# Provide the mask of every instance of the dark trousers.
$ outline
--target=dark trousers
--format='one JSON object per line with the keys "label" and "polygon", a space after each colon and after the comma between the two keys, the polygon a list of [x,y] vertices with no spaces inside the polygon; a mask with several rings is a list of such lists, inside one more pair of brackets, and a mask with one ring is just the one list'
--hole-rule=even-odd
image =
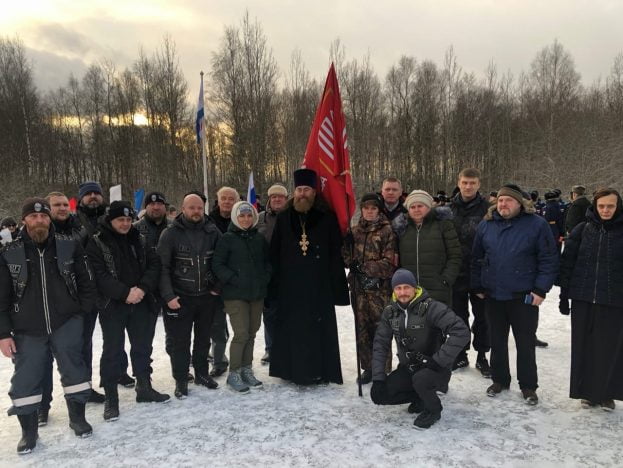
{"label": "dark trousers", "polygon": [[417,401],[421,401],[425,409],[434,412],[440,412],[442,409],[441,401],[437,395],[437,390],[447,390],[448,384],[452,373],[447,368],[437,372],[430,369],[425,368],[411,374],[406,367],[399,365],[397,369],[388,375],[386,381],[386,393],[379,401],[375,401],[376,404],[385,405],[396,405],[409,403]]}
{"label": "dark trousers", "polygon": [[275,331],[276,322],[277,318],[277,311],[278,301],[274,300],[264,299],[263,320],[264,326],[265,348],[266,352],[270,352],[272,346],[273,338]]}
{"label": "dark trousers", "polygon": [[486,298],[486,315],[488,320],[491,343],[491,350],[490,361],[493,381],[504,386],[509,386],[511,382],[509,363],[508,347],[509,329],[512,329],[517,351],[517,376],[520,388],[536,390],[538,386],[537,369],[535,351],[536,330],[538,325],[539,308],[535,306],[524,304],[522,299],[502,301]]}
{"label": "dark trousers", "polygon": [[[229,333],[226,316],[224,309],[224,305],[220,297],[217,297],[218,301],[220,304],[214,314],[213,322],[210,335],[212,347],[213,364],[215,369],[222,369],[227,368],[229,362],[225,354],[226,347],[229,337]],[[195,329],[195,336],[197,335],[197,331]],[[193,341],[193,349],[195,344]]]}
{"label": "dark trousers", "polygon": [[[469,328],[469,306],[471,303],[471,310],[474,317],[471,329],[473,336],[473,340],[471,343],[475,351],[485,353],[490,351],[490,344],[489,333],[485,310],[485,300],[480,298],[475,295],[470,293],[467,288],[453,288],[452,310],[462,319]],[[470,344],[469,341],[464,350],[464,354],[469,350]]]}
{"label": "dark trousers", "polygon": [[100,313],[100,322],[103,338],[103,350],[100,365],[100,373],[102,386],[116,385],[120,377],[125,371],[123,355],[126,329],[130,343],[130,357],[134,375],[141,377],[151,375],[151,361],[153,330],[155,324],[154,315],[146,301],[137,304],[113,303]]}
{"label": "dark trousers", "polygon": [[66,399],[86,403],[91,392],[91,388],[82,350],[83,317],[75,316],[48,335],[41,336],[19,335],[14,336],[17,351],[14,356],[13,361],[15,368],[9,393],[13,406],[8,410],[8,415],[26,415],[38,410],[43,397],[42,390],[42,383],[49,361],[49,353],[55,357],[61,377],[61,381]]}
{"label": "dark trousers", "polygon": [[196,297],[188,296],[182,296],[179,300],[181,308],[175,311],[165,308],[164,313],[164,323],[167,335],[167,344],[171,362],[173,379],[186,381],[191,360],[191,335],[194,326],[195,337],[193,342],[192,361],[196,374],[201,375],[207,375],[209,370],[207,361],[210,344],[210,334],[215,312],[219,307],[222,311],[222,302],[219,296],[208,295]]}
{"label": "dark trousers", "polygon": [[[97,318],[97,311],[94,307],[93,312],[83,315],[82,350],[85,364],[88,374],[88,380],[92,381],[92,360],[93,356],[92,345],[92,338]],[[51,402],[53,399],[52,395],[53,391],[53,355],[50,350],[46,363],[43,380],[41,384],[43,398],[42,396],[41,408],[46,409],[50,409]],[[126,357],[126,369],[127,367],[127,355]]]}

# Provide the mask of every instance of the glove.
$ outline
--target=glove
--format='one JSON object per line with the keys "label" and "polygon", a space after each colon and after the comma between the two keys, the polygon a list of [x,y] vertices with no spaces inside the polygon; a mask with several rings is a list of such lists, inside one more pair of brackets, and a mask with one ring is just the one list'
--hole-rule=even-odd
{"label": "glove", "polygon": [[362,268],[360,263],[358,260],[354,260],[350,265],[349,269],[355,273],[363,274]]}
{"label": "glove", "polygon": [[386,399],[387,390],[387,386],[386,381],[378,381],[373,381],[370,393],[371,398],[373,402],[378,405],[382,404]]}
{"label": "glove", "polygon": [[411,363],[408,367],[412,374],[422,369],[427,368],[436,372],[440,371],[442,368],[434,359],[421,353],[416,353],[412,355],[412,353],[407,352],[407,356],[410,360]]}
{"label": "glove", "polygon": [[559,310],[562,315],[569,315],[570,313],[570,305],[567,292],[566,289],[561,289],[561,291],[559,301]]}

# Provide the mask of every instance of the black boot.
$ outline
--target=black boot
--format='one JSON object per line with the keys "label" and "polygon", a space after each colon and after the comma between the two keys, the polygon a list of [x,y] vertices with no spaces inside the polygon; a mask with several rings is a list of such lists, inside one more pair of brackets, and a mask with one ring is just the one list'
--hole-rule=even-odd
{"label": "black boot", "polygon": [[126,373],[124,373],[118,380],[118,384],[126,388],[133,388],[135,385],[135,380]]}
{"label": "black boot", "polygon": [[17,415],[22,429],[22,436],[17,446],[17,453],[21,455],[30,453],[35,448],[38,435],[38,415],[36,410],[31,413],[26,415]]}
{"label": "black boot", "polygon": [[480,353],[479,351],[477,358],[476,364],[476,368],[480,371],[482,376],[485,378],[491,378],[491,370],[485,353]]}
{"label": "black boot", "polygon": [[91,389],[91,393],[88,400],[89,403],[97,403],[99,404],[104,403],[105,399],[104,395],[103,395],[99,393],[93,389]]}
{"label": "black boot", "polygon": [[68,399],[66,400],[69,417],[69,426],[74,432],[76,436],[84,438],[90,437],[92,434],[92,428],[85,418],[85,405],[87,404]]}
{"label": "black boot", "polygon": [[46,426],[48,422],[49,408],[48,409],[40,408],[38,411],[38,426],[41,427]]}
{"label": "black boot", "polygon": [[170,396],[167,394],[160,393],[153,389],[151,383],[149,376],[137,376],[137,381],[135,389],[136,391],[136,401],[139,402],[158,402],[158,403],[170,401]]}
{"label": "black boot", "polygon": [[118,399],[117,384],[113,385],[105,385],[105,396],[104,411],[103,416],[104,420],[108,422],[115,421],[119,418],[119,403]]}
{"label": "black boot", "polygon": [[188,381],[184,380],[177,380],[176,383],[174,394],[177,399],[185,399],[188,395]]}
{"label": "black boot", "polygon": [[417,429],[427,429],[440,420],[441,415],[441,411],[432,411],[425,409],[414,421],[414,427]]}
{"label": "black boot", "polygon": [[363,370],[363,372],[361,374],[361,383],[362,385],[369,384],[372,380],[372,375],[371,370]]}

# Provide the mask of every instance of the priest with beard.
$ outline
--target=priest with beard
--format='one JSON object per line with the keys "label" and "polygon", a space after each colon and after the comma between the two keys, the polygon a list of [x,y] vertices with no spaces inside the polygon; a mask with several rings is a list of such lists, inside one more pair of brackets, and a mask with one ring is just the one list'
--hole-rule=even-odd
{"label": "priest with beard", "polygon": [[278,215],[271,242],[271,257],[273,264],[273,277],[270,293],[278,305],[277,320],[270,364],[270,375],[301,385],[326,384],[330,382],[343,384],[341,369],[335,306],[349,304],[347,283],[341,253],[342,239],[336,216],[317,192],[318,177],[311,169],[299,169],[294,172],[295,191],[293,197]]}

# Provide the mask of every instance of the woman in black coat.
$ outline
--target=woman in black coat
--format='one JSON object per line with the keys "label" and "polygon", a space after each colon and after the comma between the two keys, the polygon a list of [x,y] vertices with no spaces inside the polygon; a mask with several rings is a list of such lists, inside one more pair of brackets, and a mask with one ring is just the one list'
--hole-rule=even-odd
{"label": "woman in black coat", "polygon": [[571,300],[572,341],[570,398],[581,399],[582,407],[600,406],[609,412],[615,408],[614,400],[623,400],[623,206],[620,194],[615,189],[601,189],[595,193],[592,205],[587,211],[586,221],[576,226],[567,240],[562,257],[560,277],[561,293],[560,312],[569,315],[569,300]]}

